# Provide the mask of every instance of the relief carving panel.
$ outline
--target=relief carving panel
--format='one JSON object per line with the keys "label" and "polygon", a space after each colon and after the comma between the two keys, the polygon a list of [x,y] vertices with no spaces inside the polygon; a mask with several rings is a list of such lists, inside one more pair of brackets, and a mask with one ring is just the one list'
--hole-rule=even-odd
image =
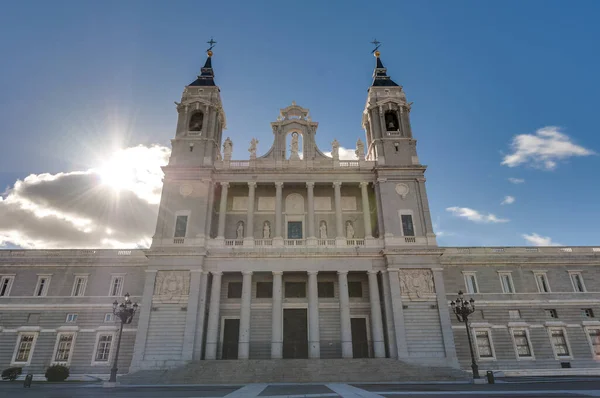
{"label": "relief carving panel", "polygon": [[248,198],[249,197],[246,196],[242,197],[233,197],[232,204],[232,210],[235,211],[247,211],[248,207]]}
{"label": "relief carving panel", "polygon": [[356,211],[357,209],[357,202],[356,197],[352,196],[342,196],[341,199],[341,203],[342,211]]}
{"label": "relief carving panel", "polygon": [[317,211],[331,211],[332,209],[332,202],[330,197],[321,197],[315,196],[314,199],[314,210]]}
{"label": "relief carving panel", "polygon": [[182,296],[189,295],[190,281],[190,271],[157,271],[154,294],[156,296],[161,296],[165,298],[176,296]]}
{"label": "relief carving panel", "polygon": [[426,269],[400,269],[399,274],[400,282],[402,294],[407,296],[411,299],[423,298],[430,297],[435,295],[435,289],[432,270]]}
{"label": "relief carving panel", "polygon": [[275,197],[259,197],[258,200],[258,211],[275,211]]}

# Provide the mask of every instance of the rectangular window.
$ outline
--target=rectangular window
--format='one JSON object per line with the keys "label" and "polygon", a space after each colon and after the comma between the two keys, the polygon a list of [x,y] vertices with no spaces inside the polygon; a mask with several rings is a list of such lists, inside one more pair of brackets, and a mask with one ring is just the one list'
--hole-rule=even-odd
{"label": "rectangular window", "polygon": [[285,282],[285,298],[306,298],[306,282]]}
{"label": "rectangular window", "polygon": [[403,235],[406,236],[415,236],[414,227],[412,217],[412,215],[404,214],[402,216],[401,214],[402,227]]}
{"label": "rectangular window", "polygon": [[34,333],[24,333],[19,336],[18,344],[17,349],[15,356],[14,363],[29,363],[35,340],[36,336]]}
{"label": "rectangular window", "polygon": [[582,276],[580,272],[570,272],[570,276],[573,287],[575,292],[586,292],[585,285],[584,285]]}
{"label": "rectangular window", "polygon": [[521,317],[520,310],[509,310],[509,318],[512,319],[520,319]]}
{"label": "rectangular window", "polygon": [[348,282],[348,289],[349,297],[354,298],[362,298],[363,296],[362,286],[362,282],[358,281],[352,281]]}
{"label": "rectangular window", "polygon": [[98,342],[96,348],[96,352],[94,357],[96,362],[103,362],[108,363],[110,357],[110,353],[113,339],[113,334],[103,334],[98,336]]}
{"label": "rectangular window", "polygon": [[38,297],[42,297],[47,295],[48,288],[50,281],[50,276],[46,275],[38,275],[38,278],[36,286],[34,293],[34,296]]}
{"label": "rectangular window", "polygon": [[526,330],[513,330],[513,336],[516,349],[517,357],[522,358],[532,358],[532,352],[528,334]]}
{"label": "rectangular window", "polygon": [[106,313],[104,316],[104,322],[107,323],[114,322],[115,320],[115,315],[112,313]]}
{"label": "rectangular window", "polygon": [[124,282],[124,276],[121,276],[113,275],[111,279],[109,296],[110,295],[111,296],[117,297],[122,295],[123,286]]}
{"label": "rectangular window", "polygon": [[565,333],[563,329],[551,329],[551,340],[555,353],[557,357],[566,357],[570,356],[569,350]]}
{"label": "rectangular window", "polygon": [[477,350],[478,354],[480,358],[493,358],[494,356],[493,354],[489,332],[485,330],[479,330],[475,331]]}
{"label": "rectangular window", "polygon": [[257,282],[256,287],[256,298],[272,298],[273,296],[273,283],[271,282]]}
{"label": "rectangular window", "polygon": [[238,299],[242,297],[242,282],[228,282],[227,298],[234,299]]}
{"label": "rectangular window", "polygon": [[4,275],[0,277],[0,297],[5,297],[9,296],[12,285],[14,278],[14,276],[10,276]]}
{"label": "rectangular window", "polygon": [[187,229],[188,216],[186,215],[179,215],[176,217],[175,230],[174,237],[177,238],[185,238]]}
{"label": "rectangular window", "polygon": [[76,276],[75,278],[73,287],[72,292],[72,296],[83,296],[85,292],[85,290],[87,283],[87,276]]}
{"label": "rectangular window", "polygon": [[588,329],[587,331],[590,342],[594,356],[596,357],[600,357],[600,329]]}
{"label": "rectangular window", "polygon": [[466,291],[469,294],[474,294],[479,293],[479,291],[475,273],[465,273],[464,276],[465,281]]}
{"label": "rectangular window", "polygon": [[68,323],[74,323],[77,321],[78,315],[79,314],[74,313],[70,313],[68,314],[67,314],[65,322]]}
{"label": "rectangular window", "polygon": [[318,297],[321,298],[334,298],[334,282],[318,282],[317,286],[318,288]]}
{"label": "rectangular window", "polygon": [[584,308],[586,309],[582,309],[582,315],[587,318],[594,318],[594,313],[592,309],[590,308]]}
{"label": "rectangular window", "polygon": [[546,317],[551,318],[558,318],[558,317],[556,309],[544,309]]}
{"label": "rectangular window", "polygon": [[548,282],[546,273],[535,273],[534,275],[535,277],[538,290],[541,293],[549,293],[550,291],[549,283]]}
{"label": "rectangular window", "polygon": [[509,273],[499,273],[503,293],[514,293],[514,287],[512,279],[512,275]]}
{"label": "rectangular window", "polygon": [[74,338],[74,334],[70,333],[60,333],[57,338],[57,344],[54,358],[54,362],[69,362],[71,355],[72,346]]}

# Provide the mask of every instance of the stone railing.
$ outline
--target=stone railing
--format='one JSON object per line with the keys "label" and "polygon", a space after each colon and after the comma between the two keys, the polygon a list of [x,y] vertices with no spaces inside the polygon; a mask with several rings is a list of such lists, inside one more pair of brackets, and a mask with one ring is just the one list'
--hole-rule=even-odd
{"label": "stone railing", "polygon": [[353,168],[351,167],[358,168],[359,166],[359,161],[339,161],[339,166],[342,167],[348,167]]}
{"label": "stone railing", "polygon": [[121,257],[125,256],[134,258],[135,257],[145,257],[144,249],[130,249],[126,250],[108,249],[44,249],[40,250],[32,249],[23,250],[19,249],[13,250],[0,250],[0,258],[46,257],[114,257],[118,256]]}
{"label": "stone railing", "polygon": [[255,242],[255,246],[273,246],[272,239],[255,239],[254,244]]}
{"label": "stone railing", "polygon": [[351,169],[371,169],[375,166],[376,162],[372,161],[358,160],[335,160],[331,158],[327,159],[307,160],[302,159],[298,160],[280,160],[278,161],[270,159],[242,160],[222,160],[214,162],[217,169],[231,169],[235,170],[244,169],[284,169],[288,168],[299,169],[334,169],[338,168]]}
{"label": "stone railing", "polygon": [[346,242],[347,246],[364,246],[365,244],[365,240],[363,239],[346,239]]}
{"label": "stone railing", "polygon": [[317,242],[317,246],[326,247],[332,247],[336,245],[336,240],[334,239],[318,239]]}
{"label": "stone railing", "polygon": [[303,239],[284,239],[284,246],[304,246],[305,244],[305,240]]}
{"label": "stone railing", "polygon": [[600,254],[600,247],[556,247],[550,246],[548,247],[456,247],[444,248],[447,255],[458,254],[495,254],[499,255],[506,254],[524,254],[535,253],[552,255],[570,255],[583,254],[599,256]]}
{"label": "stone railing", "polygon": [[225,246],[243,246],[243,240],[239,239],[225,239]]}

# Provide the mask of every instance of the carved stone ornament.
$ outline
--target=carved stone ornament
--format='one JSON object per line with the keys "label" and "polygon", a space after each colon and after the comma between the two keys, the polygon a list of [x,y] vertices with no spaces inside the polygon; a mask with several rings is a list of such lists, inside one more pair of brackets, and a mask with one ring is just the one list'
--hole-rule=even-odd
{"label": "carved stone ornament", "polygon": [[408,185],[401,183],[397,183],[395,189],[397,194],[401,196],[402,199],[406,199],[406,197],[410,191]]}
{"label": "carved stone ornament", "polygon": [[179,190],[181,195],[185,197],[186,197],[192,194],[193,192],[193,186],[189,184],[182,184]]}
{"label": "carved stone ornament", "polygon": [[189,271],[157,271],[154,295],[157,296],[161,296],[164,298],[169,298],[175,296],[182,296],[189,295],[190,275]]}
{"label": "carved stone ornament", "polygon": [[407,295],[411,299],[429,297],[435,294],[435,290],[432,271],[428,269],[399,269],[399,274],[401,289],[403,295]]}

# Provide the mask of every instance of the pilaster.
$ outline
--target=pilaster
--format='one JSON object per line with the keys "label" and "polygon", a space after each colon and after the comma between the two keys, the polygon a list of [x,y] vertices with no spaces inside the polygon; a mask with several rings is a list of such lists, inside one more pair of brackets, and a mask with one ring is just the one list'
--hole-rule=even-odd
{"label": "pilaster", "polygon": [[342,358],[353,358],[352,336],[351,327],[351,320],[349,306],[349,297],[347,275],[349,271],[338,271],[339,298],[340,312],[340,324],[341,336]]}
{"label": "pilaster", "polygon": [[146,270],[144,287],[139,316],[138,325],[134,347],[134,351],[130,367],[130,371],[132,371],[140,369],[144,356],[150,319],[150,314],[152,307],[152,300],[153,296],[157,270]]}
{"label": "pilaster", "polygon": [[216,359],[217,355],[218,334],[218,330],[220,318],[220,304],[221,282],[222,272],[218,271],[214,272],[211,272],[212,276],[211,294],[210,296],[209,315],[207,329],[206,348],[205,359],[209,360]]}
{"label": "pilaster", "polygon": [[239,340],[238,347],[238,359],[249,359],[250,330],[251,304],[252,276],[252,271],[243,271],[242,295],[241,299]]}
{"label": "pilaster", "polygon": [[320,341],[319,318],[319,309],[317,271],[308,271],[308,287],[309,333],[309,358],[320,358]]}
{"label": "pilaster", "polygon": [[200,294],[200,288],[202,273],[203,272],[202,268],[195,268],[190,271],[190,287],[188,299],[186,318],[181,358],[185,361],[191,361],[193,357],[198,316],[198,310]]}
{"label": "pilaster", "polygon": [[394,323],[394,328],[396,340],[397,356],[399,360],[408,359],[408,349],[406,335],[405,323],[399,278],[399,269],[388,268],[389,277],[390,292]]}
{"label": "pilaster", "polygon": [[283,355],[283,342],[282,319],[283,314],[282,299],[282,271],[273,271],[273,287],[272,310],[272,327],[271,350],[271,359],[281,359]]}
{"label": "pilaster", "polygon": [[226,182],[221,182],[221,193],[219,213],[219,218],[217,238],[218,239],[224,240],[225,224],[226,220],[227,198],[229,184]]}
{"label": "pilaster", "polygon": [[374,353],[374,358],[385,358],[385,345],[383,333],[383,329],[380,298],[377,277],[378,271],[370,270],[368,273],[371,312],[371,317],[372,337]]}

